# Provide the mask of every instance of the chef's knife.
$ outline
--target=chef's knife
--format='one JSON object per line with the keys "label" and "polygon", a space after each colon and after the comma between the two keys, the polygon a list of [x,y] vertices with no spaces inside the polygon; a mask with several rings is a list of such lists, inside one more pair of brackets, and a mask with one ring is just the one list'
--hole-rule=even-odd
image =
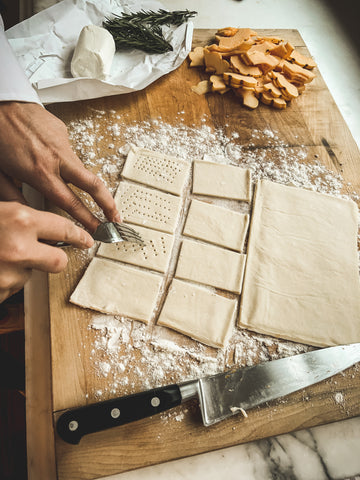
{"label": "chef's knife", "polygon": [[66,411],[57,420],[57,431],[61,438],[70,444],[77,444],[84,435],[124,424],[160,413],[178,405],[194,397],[198,396],[204,425],[209,426],[237,413],[289,394],[319,382],[340,372],[360,361],[360,343],[326,348],[227,372],[176,385],[171,385]]}

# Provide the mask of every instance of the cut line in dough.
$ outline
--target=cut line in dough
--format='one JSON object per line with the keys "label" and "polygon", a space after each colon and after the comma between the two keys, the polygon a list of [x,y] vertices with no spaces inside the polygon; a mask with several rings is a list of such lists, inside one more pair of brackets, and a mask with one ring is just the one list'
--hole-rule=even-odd
{"label": "cut line in dough", "polygon": [[195,241],[184,239],[182,243],[175,276],[184,279],[207,285],[239,294],[241,293],[243,275],[246,255],[241,254],[212,245],[200,243]]}
{"label": "cut line in dough", "polygon": [[236,212],[230,209],[193,199],[190,206],[183,233],[184,235],[202,240],[227,248],[238,251],[242,251],[244,244],[249,222],[249,215]]}
{"label": "cut line in dough", "polygon": [[84,274],[70,298],[70,302],[83,307],[114,315],[123,315],[147,323],[151,320],[156,304],[163,278],[161,275],[134,268],[110,260],[94,257],[90,263]]}
{"label": "cut line in dough", "polygon": [[115,202],[124,221],[149,228],[162,231],[168,233],[173,233],[176,227],[181,206],[181,200],[179,197],[150,188],[124,181],[121,181],[115,196]]}
{"label": "cut line in dough", "polygon": [[245,169],[235,166],[204,161],[194,161],[193,186],[192,190],[194,194],[198,194],[223,198],[246,201],[249,202],[251,199],[251,174],[249,169]]}
{"label": "cut line in dough", "polygon": [[235,314],[238,301],[220,296],[203,287],[197,286],[190,283],[175,279],[173,279],[165,302],[159,317],[157,324],[163,326],[173,329],[205,344],[213,347],[220,348],[225,346],[234,328]]}
{"label": "cut line in dough", "polygon": [[357,247],[358,211],[355,202],[315,192],[262,180],[257,184],[248,244],[247,259],[240,311],[239,324],[251,330],[310,345],[323,346],[360,342],[360,290]]}
{"label": "cut line in dough", "polygon": [[183,190],[190,173],[191,163],[187,161],[143,148],[131,147],[124,166],[122,173],[123,178],[135,181],[173,194],[180,195]]}
{"label": "cut line in dough", "polygon": [[113,244],[101,243],[96,255],[142,267],[164,273],[168,266],[170,259],[174,240],[174,236],[163,232],[130,224],[127,224],[139,233],[144,241],[146,245],[141,245],[129,242],[122,242]]}

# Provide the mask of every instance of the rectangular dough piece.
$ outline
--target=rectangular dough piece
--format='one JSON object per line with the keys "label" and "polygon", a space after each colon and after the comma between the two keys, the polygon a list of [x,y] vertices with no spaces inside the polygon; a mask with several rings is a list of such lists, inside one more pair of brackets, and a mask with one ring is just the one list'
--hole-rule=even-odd
{"label": "rectangular dough piece", "polygon": [[127,157],[122,174],[123,178],[131,180],[160,189],[164,191],[178,195],[182,193],[186,182],[189,176],[191,166],[191,162],[157,152],[142,148],[132,147]]}
{"label": "rectangular dough piece", "polygon": [[245,169],[235,166],[204,161],[194,161],[193,186],[192,190],[194,194],[198,194],[244,201],[250,202],[251,198],[251,175],[249,169]]}
{"label": "rectangular dough piece", "polygon": [[244,244],[249,222],[249,215],[239,213],[229,209],[215,205],[203,202],[193,199],[190,206],[183,233],[184,235],[210,242],[223,247],[238,251],[242,251]]}
{"label": "rectangular dough piece", "polygon": [[166,233],[130,224],[127,224],[140,234],[146,244],[142,246],[136,243],[124,242],[113,244],[101,243],[96,255],[103,257],[135,265],[164,273],[168,266],[170,259],[174,240],[174,236]]}
{"label": "rectangular dough piece", "polygon": [[182,279],[189,280],[232,292],[239,294],[241,293],[243,275],[246,255],[241,254],[212,245],[200,243],[195,241],[185,239],[182,243],[175,276]]}
{"label": "rectangular dough piece", "polygon": [[248,246],[247,259],[240,311],[240,325],[254,331],[314,346],[327,346],[360,342],[360,290],[357,247],[358,215],[357,207],[354,202],[294,187],[286,186],[264,180],[257,183]]}
{"label": "rectangular dough piece", "polygon": [[173,279],[165,302],[159,317],[157,324],[173,329],[207,345],[218,348],[224,347],[232,333],[234,326],[237,301],[233,299],[229,299],[216,294],[203,287],[197,286],[190,283],[175,279]]}
{"label": "rectangular dough piece", "polygon": [[165,232],[170,233],[174,233],[178,220],[181,204],[181,200],[179,197],[156,190],[131,183],[123,181],[121,181],[115,195],[115,201],[123,220],[127,222]]}
{"label": "rectangular dough piece", "polygon": [[110,260],[95,257],[93,258],[76,288],[70,298],[70,302],[83,307],[99,311],[105,313],[122,315],[148,323],[151,319],[159,293],[163,278],[161,275],[126,266]]}

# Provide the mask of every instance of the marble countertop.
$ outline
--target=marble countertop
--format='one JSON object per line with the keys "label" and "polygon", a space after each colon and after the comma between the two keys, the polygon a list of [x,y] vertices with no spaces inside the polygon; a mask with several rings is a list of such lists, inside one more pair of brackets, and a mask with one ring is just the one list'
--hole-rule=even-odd
{"label": "marble countertop", "polygon": [[[195,4],[186,0],[161,0],[168,9],[195,9],[199,14],[194,20],[195,28],[217,28],[229,26],[260,28],[295,28],[299,31],[318,65],[319,69],[355,140],[360,148],[360,90],[359,86],[360,64],[356,40],[359,36],[351,19],[354,15],[356,0],[346,0],[340,4],[329,0],[233,0],[197,0]],[[280,480],[360,480],[360,417],[258,441],[134,471],[111,477],[111,480],[174,480],[213,479]]]}
{"label": "marble countertop", "polygon": [[[357,27],[355,11],[357,0],[345,0],[341,2],[330,0],[199,0],[193,2],[187,0],[161,0],[167,9],[196,9],[198,14],[194,21],[195,28],[217,28],[229,26],[260,28],[293,28],[299,30],[307,45],[356,142],[360,148],[360,90],[359,86],[360,68],[358,44],[360,37]],[[360,480],[360,417],[258,441],[134,471],[106,478],[106,480],[160,480],[201,479],[205,477],[209,480],[225,477],[229,480],[235,479],[258,480],[342,480],[347,479]],[[34,0],[35,11],[47,6],[55,0]]]}
{"label": "marble countertop", "polygon": [[249,443],[212,452],[137,470],[123,474],[104,478],[101,480],[192,480],[196,479],[217,480],[224,477],[228,480],[341,480],[347,479],[360,480],[360,476],[356,476],[360,471],[360,460],[358,455],[360,444],[360,417],[347,420]]}

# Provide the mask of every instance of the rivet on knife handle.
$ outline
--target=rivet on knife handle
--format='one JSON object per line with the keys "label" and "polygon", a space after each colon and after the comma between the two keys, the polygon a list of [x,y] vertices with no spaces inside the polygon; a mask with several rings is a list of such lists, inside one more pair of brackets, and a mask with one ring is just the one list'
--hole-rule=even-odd
{"label": "rivet on knife handle", "polygon": [[179,386],[175,385],[171,385],[161,388],[159,388],[99,403],[65,411],[59,418],[57,422],[57,431],[60,437],[67,442],[73,444],[78,444],[84,435],[124,424],[148,417],[169,409],[180,404],[182,399]]}

